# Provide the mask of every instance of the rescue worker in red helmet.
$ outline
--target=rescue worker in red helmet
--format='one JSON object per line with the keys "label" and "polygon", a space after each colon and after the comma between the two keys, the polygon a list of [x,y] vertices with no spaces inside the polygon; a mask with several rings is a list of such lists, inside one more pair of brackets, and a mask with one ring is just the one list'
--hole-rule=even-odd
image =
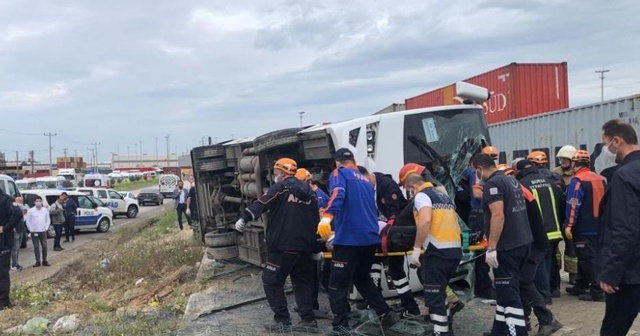
{"label": "rescue worker in red helmet", "polygon": [[590,170],[590,154],[584,150],[577,150],[572,159],[572,164],[576,172],[569,185],[567,192],[566,219],[564,224],[565,234],[569,239],[573,239],[578,260],[578,276],[576,285],[565,289],[569,294],[579,296],[579,300],[605,302],[605,296],[597,281],[596,274],[596,250],[598,241],[599,227],[598,223],[600,204],[605,192],[606,182],[604,178]]}
{"label": "rescue worker in red helmet", "polygon": [[274,313],[274,323],[265,326],[269,332],[290,332],[293,330],[284,289],[286,278],[290,276],[301,320],[296,327],[307,329],[317,327],[313,311],[312,295],[313,269],[312,257],[317,245],[316,227],[319,217],[316,195],[307,184],[295,178],[298,163],[288,158],[281,158],[274,165],[274,183],[265,194],[240,213],[240,217],[235,226],[237,230],[242,232],[251,220],[258,220],[264,212],[270,211],[270,220],[265,232],[267,249],[266,266],[262,275],[263,286],[269,305]]}

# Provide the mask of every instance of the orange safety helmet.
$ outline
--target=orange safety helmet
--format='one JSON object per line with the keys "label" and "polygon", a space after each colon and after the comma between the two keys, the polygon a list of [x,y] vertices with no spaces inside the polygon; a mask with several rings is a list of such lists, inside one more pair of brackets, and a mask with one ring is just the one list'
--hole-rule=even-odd
{"label": "orange safety helmet", "polygon": [[399,173],[399,185],[404,186],[406,180],[409,175],[413,174],[417,174],[422,175],[422,174],[426,168],[427,167],[414,163],[406,163],[401,169]]}
{"label": "orange safety helmet", "polygon": [[299,169],[298,169],[295,175],[296,178],[301,181],[306,182],[310,181],[311,180],[313,176],[312,175],[307,169],[301,168]]}
{"label": "orange safety helmet", "polygon": [[506,168],[504,171],[505,175],[512,176],[516,175],[515,174],[515,170],[511,168]]}
{"label": "orange safety helmet", "polygon": [[573,162],[590,163],[590,155],[588,151],[584,150],[577,150],[575,154],[573,155],[571,159]]}
{"label": "orange safety helmet", "polygon": [[496,147],[491,146],[487,146],[482,149],[482,153],[485,154],[489,155],[495,160],[497,160],[499,155],[498,150]]}
{"label": "orange safety helmet", "polygon": [[278,160],[277,160],[273,168],[275,170],[280,170],[284,172],[285,174],[290,175],[295,175],[297,171],[297,163],[293,160],[289,158],[282,158]]}
{"label": "orange safety helmet", "polygon": [[536,164],[543,164],[543,165],[548,163],[548,161],[546,153],[542,151],[533,151],[528,155],[528,159],[532,162]]}

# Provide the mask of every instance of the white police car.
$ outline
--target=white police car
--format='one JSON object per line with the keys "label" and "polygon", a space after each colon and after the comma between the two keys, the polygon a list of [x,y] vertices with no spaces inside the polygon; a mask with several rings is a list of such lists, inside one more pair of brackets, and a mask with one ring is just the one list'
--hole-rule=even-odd
{"label": "white police car", "polygon": [[139,204],[137,200],[124,197],[119,193],[113,189],[95,188],[77,188],[76,191],[86,194],[86,195],[96,197],[103,201],[107,206],[113,210],[114,216],[121,215],[125,215],[129,218],[135,218],[139,211]]}
{"label": "white police car", "polygon": [[[78,206],[76,213],[76,220],[75,227],[76,231],[87,230],[95,230],[102,233],[108,231],[113,223],[112,212],[109,208],[100,207],[83,193],[75,191],[66,191],[69,197],[75,201]],[[29,190],[21,191],[24,201],[29,207],[33,207],[37,196],[41,197],[43,201],[43,206],[48,207],[57,201],[63,190]],[[55,235],[52,225],[47,233],[49,238]]]}

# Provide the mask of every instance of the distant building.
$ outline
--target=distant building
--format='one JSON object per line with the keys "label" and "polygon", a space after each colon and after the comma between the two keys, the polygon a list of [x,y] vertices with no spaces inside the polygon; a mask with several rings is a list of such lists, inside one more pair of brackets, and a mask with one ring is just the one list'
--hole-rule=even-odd
{"label": "distant building", "polygon": [[401,111],[405,110],[405,104],[401,103],[394,103],[386,107],[375,113],[373,114],[376,115]]}
{"label": "distant building", "polygon": [[142,156],[138,155],[132,155],[128,156],[126,155],[112,154],[111,167],[115,170],[121,167],[179,167],[179,159],[181,156],[177,154],[171,154],[167,157],[166,155],[151,155],[143,154]]}

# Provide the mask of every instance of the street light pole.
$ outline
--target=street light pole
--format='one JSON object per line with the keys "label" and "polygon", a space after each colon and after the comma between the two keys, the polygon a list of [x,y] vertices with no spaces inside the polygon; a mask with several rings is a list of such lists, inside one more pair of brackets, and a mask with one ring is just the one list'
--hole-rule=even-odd
{"label": "street light pole", "polygon": [[606,73],[611,71],[607,69],[602,69],[604,70],[599,70],[594,72],[600,74],[601,84],[601,101],[604,101],[604,79],[607,78],[603,75]]}
{"label": "street light pole", "polygon": [[52,137],[57,136],[57,133],[53,133],[49,132],[50,133],[44,133],[44,136],[47,136],[49,139],[49,176],[53,175],[52,174]]}
{"label": "street light pole", "polygon": [[298,112],[300,120],[300,128],[304,127],[303,126],[303,115],[307,112],[301,111],[299,112]]}

